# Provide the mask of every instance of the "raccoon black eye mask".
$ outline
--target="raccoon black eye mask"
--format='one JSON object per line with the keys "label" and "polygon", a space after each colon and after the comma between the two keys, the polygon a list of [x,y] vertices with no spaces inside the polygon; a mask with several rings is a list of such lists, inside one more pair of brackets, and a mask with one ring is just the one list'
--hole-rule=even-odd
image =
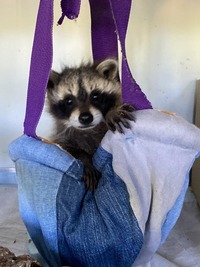
{"label": "raccoon black eye mask", "polygon": [[47,89],[48,110],[54,119],[55,123],[55,130],[52,136],[52,141],[58,144],[76,158],[82,161],[84,165],[84,170],[83,177],[86,187],[90,190],[94,190],[101,175],[95,168],[92,163],[92,158],[107,130],[123,132],[123,127],[130,128],[129,120],[134,120],[133,112],[134,108],[131,104],[122,104],[121,95],[121,85],[119,81],[117,60],[107,59],[98,64],[83,65],[78,68],[66,68],[60,73],[52,71],[49,78]]}

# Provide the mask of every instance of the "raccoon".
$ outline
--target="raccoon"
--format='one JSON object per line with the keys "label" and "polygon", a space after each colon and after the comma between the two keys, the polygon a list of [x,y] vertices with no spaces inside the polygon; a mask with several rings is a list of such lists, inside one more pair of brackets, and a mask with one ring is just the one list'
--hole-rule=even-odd
{"label": "raccoon", "polygon": [[134,120],[133,112],[134,108],[131,104],[122,104],[121,93],[121,85],[119,80],[118,67],[117,61],[113,59],[107,59],[97,64],[92,64],[82,65],[77,68],[66,68],[60,73],[52,71],[50,75],[47,87],[47,91],[48,109],[55,121],[55,130],[52,137],[52,141],[60,145],[65,150],[70,153],[73,157],[82,161],[84,167],[83,178],[87,189],[92,190],[96,188],[99,179],[101,175],[93,165],[92,158],[107,130],[123,132],[123,127],[130,128],[129,120]]}

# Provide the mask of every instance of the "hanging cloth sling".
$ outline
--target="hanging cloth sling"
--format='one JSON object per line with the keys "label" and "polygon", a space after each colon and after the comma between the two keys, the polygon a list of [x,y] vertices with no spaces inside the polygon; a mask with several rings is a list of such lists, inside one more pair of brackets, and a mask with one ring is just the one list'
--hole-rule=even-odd
{"label": "hanging cloth sling", "polygon": [[[94,156],[94,165],[102,174],[97,189],[93,192],[86,191],[82,178],[83,164],[55,145],[43,142],[36,134],[36,129],[43,108],[46,87],[52,63],[52,53],[53,0],[41,0],[38,13],[32,55],[28,90],[26,115],[24,125],[24,135],[11,143],[9,149],[11,158],[15,163],[18,180],[19,204],[21,216],[33,241],[44,261],[44,266],[58,267],[63,265],[93,267],[124,267],[137,266],[148,262],[153,256],[164,241],[179,217],[188,185],[190,169],[194,161],[200,154],[200,130],[180,117],[167,114],[151,109],[151,105],[133,78],[129,69],[125,49],[125,40],[131,4],[131,0],[118,1],[112,0],[90,1],[92,25],[92,40],[93,56],[95,60],[100,60],[110,56],[117,57],[117,35],[120,41],[122,54],[122,70],[121,77],[123,101],[133,104],[136,108],[135,114],[136,122],[131,122],[132,129],[125,129],[125,134],[107,132]],[[80,0],[61,0],[62,14],[59,25],[66,16],[71,19],[77,18],[80,7]]]}

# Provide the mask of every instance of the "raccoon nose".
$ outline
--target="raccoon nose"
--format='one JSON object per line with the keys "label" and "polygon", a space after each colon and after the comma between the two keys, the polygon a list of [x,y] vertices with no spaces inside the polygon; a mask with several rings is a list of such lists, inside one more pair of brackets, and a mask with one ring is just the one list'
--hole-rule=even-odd
{"label": "raccoon nose", "polygon": [[80,114],[79,119],[80,123],[84,124],[88,124],[92,122],[93,121],[93,117],[91,113],[87,112],[84,112]]}

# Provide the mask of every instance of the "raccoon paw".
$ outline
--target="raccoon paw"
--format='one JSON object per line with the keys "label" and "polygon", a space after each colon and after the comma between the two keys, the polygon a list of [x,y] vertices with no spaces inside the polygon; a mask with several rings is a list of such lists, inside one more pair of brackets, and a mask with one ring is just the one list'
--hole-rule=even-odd
{"label": "raccoon paw", "polygon": [[136,109],[130,104],[124,104],[120,106],[108,112],[108,113],[106,116],[106,122],[108,129],[114,132],[116,130],[121,133],[124,133],[122,126],[122,125],[126,128],[131,128],[130,124],[128,121],[128,120],[135,121],[135,118],[133,114],[131,113]]}
{"label": "raccoon paw", "polygon": [[83,178],[85,185],[87,189],[93,191],[97,188],[98,182],[101,176],[100,172],[96,170],[96,168],[92,165],[89,166],[85,165],[84,168]]}

